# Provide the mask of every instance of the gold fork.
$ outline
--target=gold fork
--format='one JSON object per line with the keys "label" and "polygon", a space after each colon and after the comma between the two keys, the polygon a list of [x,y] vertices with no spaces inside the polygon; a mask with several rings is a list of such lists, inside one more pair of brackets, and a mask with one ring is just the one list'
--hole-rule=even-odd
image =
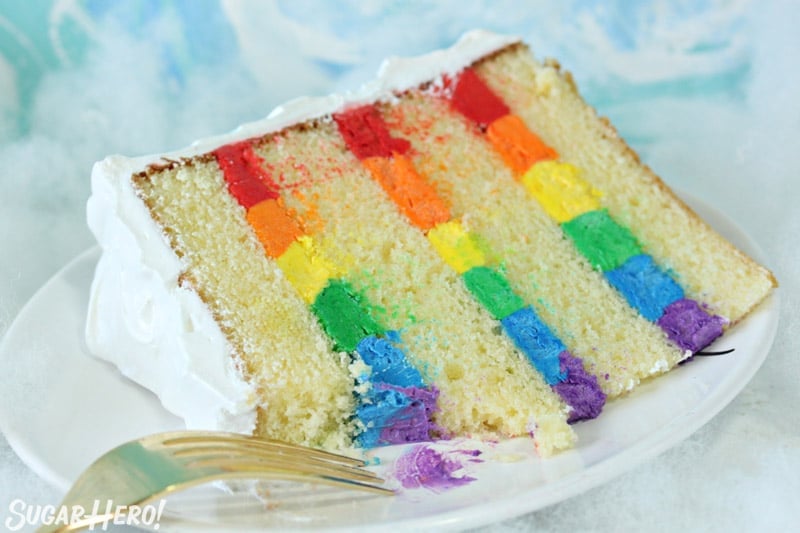
{"label": "gold fork", "polygon": [[[381,486],[383,480],[363,467],[366,463],[358,459],[282,442],[223,432],[193,431],[175,431],[152,435],[125,443],[104,454],[85,470],[67,493],[54,516],[70,516],[69,525],[63,519],[41,528],[39,532],[74,531],[103,523],[132,509],[163,498],[169,494],[212,481],[223,480],[284,480],[324,484],[391,495],[393,491]],[[97,502],[113,502],[111,513],[106,512],[111,506],[102,504],[99,514]],[[78,516],[73,515],[78,508]]]}

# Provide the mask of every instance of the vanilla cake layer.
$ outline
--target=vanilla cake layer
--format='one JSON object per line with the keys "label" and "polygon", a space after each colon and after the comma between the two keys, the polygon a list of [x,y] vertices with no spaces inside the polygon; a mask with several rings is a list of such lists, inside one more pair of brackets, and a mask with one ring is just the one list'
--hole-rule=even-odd
{"label": "vanilla cake layer", "polygon": [[247,381],[255,385],[257,412],[256,433],[294,442],[336,449],[349,448],[354,429],[351,417],[354,409],[353,380],[348,369],[349,361],[343,354],[333,353],[317,322],[275,265],[264,256],[261,246],[244,217],[244,211],[228,193],[216,161],[198,158],[188,163],[139,174],[134,180],[136,189],[182,261],[181,285],[197,292],[215,317],[231,346],[231,357],[237,360]]}
{"label": "vanilla cake layer", "polygon": [[684,352],[668,341],[663,331],[640,316],[579,254],[537,202],[531,200],[487,142],[442,98],[427,92],[409,91],[395,104],[383,108],[393,134],[411,141],[415,151],[414,161],[451,203],[454,211],[471,228],[487,238],[500,255],[507,275],[514,286],[558,334],[575,355],[583,360],[587,370],[596,375],[604,392],[613,397],[629,391],[643,379],[665,372],[687,356]]}
{"label": "vanilla cake layer", "polygon": [[[424,236],[408,225],[354,157],[345,148],[332,123],[317,123],[314,128],[292,128],[261,143],[257,151],[271,175],[278,176],[286,207],[313,232],[316,251],[374,305],[387,327],[400,332],[410,360],[439,391],[439,409],[433,419],[446,435],[503,436],[533,435],[538,452],[545,456],[572,445],[575,437],[566,422],[568,409],[506,338],[497,333],[495,324],[467,293],[459,279],[433,251]],[[195,289],[217,317],[243,366],[247,381],[261,383],[256,433],[341,450],[359,432],[354,417],[354,382],[348,371],[349,355],[335,351],[291,284],[279,263],[266,257],[244,210],[227,191],[219,166],[206,158],[196,158],[185,164],[140,175],[134,182],[139,193],[185,263],[183,284]]]}
{"label": "vanilla cake layer", "polygon": [[613,216],[631,229],[647,251],[666,269],[674,273],[689,295],[733,324],[749,313],[777,283],[771,273],[738,250],[693,213],[638,157],[617,134],[616,130],[581,98],[570,76],[561,72],[556,63],[539,64],[525,46],[513,46],[488,60],[478,62],[475,68],[489,86],[501,96],[514,113],[518,114],[536,134],[560,153],[561,158],[583,169],[585,178],[603,192],[602,201]]}
{"label": "vanilla cake layer", "polygon": [[319,255],[347,270],[347,278],[378,309],[386,325],[400,334],[409,359],[440,392],[436,422],[447,434],[480,436],[533,434],[538,451],[545,455],[570,446],[575,437],[566,422],[567,409],[506,337],[496,332],[497,324],[472,298],[457,275],[440,259],[424,236],[406,221],[358,161],[348,151],[334,124],[330,122],[317,122],[311,127],[291,128],[258,144],[257,150],[270,174],[278,177],[283,200],[309,226],[313,227]]}

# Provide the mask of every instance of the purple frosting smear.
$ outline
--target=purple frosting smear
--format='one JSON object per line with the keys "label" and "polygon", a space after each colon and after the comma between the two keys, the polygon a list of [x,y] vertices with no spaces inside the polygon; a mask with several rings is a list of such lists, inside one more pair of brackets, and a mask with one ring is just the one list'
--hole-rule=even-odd
{"label": "purple frosting smear", "polygon": [[582,420],[595,418],[599,415],[606,401],[606,397],[599,385],[596,377],[586,372],[583,367],[582,360],[574,356],[565,350],[558,355],[562,372],[566,372],[567,376],[565,380],[556,384],[552,387],[556,392],[572,409],[567,422],[572,423]]}
{"label": "purple frosting smear", "polygon": [[466,463],[483,462],[477,458],[481,452],[477,450],[456,450],[448,452],[440,452],[427,445],[416,445],[398,458],[395,464],[397,478],[406,489],[426,488],[438,492],[465,485],[476,479],[469,476],[455,474],[463,469]]}
{"label": "purple frosting smear", "polygon": [[723,326],[726,322],[724,318],[710,314],[699,304],[694,300],[682,298],[669,305],[657,323],[667,334],[670,339],[678,345],[681,349],[688,350],[694,353],[707,346],[723,333]]}

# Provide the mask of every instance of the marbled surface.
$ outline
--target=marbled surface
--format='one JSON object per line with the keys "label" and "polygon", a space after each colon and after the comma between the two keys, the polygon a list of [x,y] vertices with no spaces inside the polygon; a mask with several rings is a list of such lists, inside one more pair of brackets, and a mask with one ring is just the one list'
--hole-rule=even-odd
{"label": "marbled surface", "polygon": [[[682,444],[610,482],[547,509],[484,528],[494,532],[519,531],[748,531],[782,530],[800,526],[796,506],[800,496],[800,334],[797,311],[800,288],[798,151],[795,145],[800,136],[799,74],[800,40],[795,27],[800,5],[793,1],[609,2],[436,2],[296,2],[37,0],[2,3],[0,12],[0,256],[0,335],[35,291],[66,262],[93,243],[83,218],[91,164],[109,153],[140,154],[178,148],[196,139],[266,115],[272,107],[296,95],[318,95],[353,87],[372,78],[383,56],[420,54],[452,43],[463,31],[476,27],[521,35],[539,56],[554,56],[574,74],[586,98],[611,120],[650,166],[670,184],[716,206],[760,244],[781,285],[781,317],[776,341],[760,372],[726,409]],[[0,443],[0,521],[5,522],[11,500],[51,504],[61,496],[30,471],[2,439]]]}

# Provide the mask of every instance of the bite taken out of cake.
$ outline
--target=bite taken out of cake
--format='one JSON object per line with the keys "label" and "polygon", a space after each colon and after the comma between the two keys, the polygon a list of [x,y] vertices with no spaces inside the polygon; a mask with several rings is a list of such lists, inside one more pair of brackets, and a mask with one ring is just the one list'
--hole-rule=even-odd
{"label": "bite taken out of cake", "polygon": [[520,40],[475,30],[448,49],[415,58],[387,60],[377,80],[353,93],[290,102],[264,119],[174,153],[135,158],[112,156],[94,165],[87,220],[103,251],[92,286],[85,338],[92,354],[115,363],[122,373],[156,393],[165,407],[193,428],[230,430],[338,450],[465,436],[496,439],[529,435],[543,457],[575,445],[574,423],[601,415],[603,405],[691,357],[748,315],[777,284],[771,273],[731,245],[692,212],[581,98],[570,75],[553,62],[539,63]]}

